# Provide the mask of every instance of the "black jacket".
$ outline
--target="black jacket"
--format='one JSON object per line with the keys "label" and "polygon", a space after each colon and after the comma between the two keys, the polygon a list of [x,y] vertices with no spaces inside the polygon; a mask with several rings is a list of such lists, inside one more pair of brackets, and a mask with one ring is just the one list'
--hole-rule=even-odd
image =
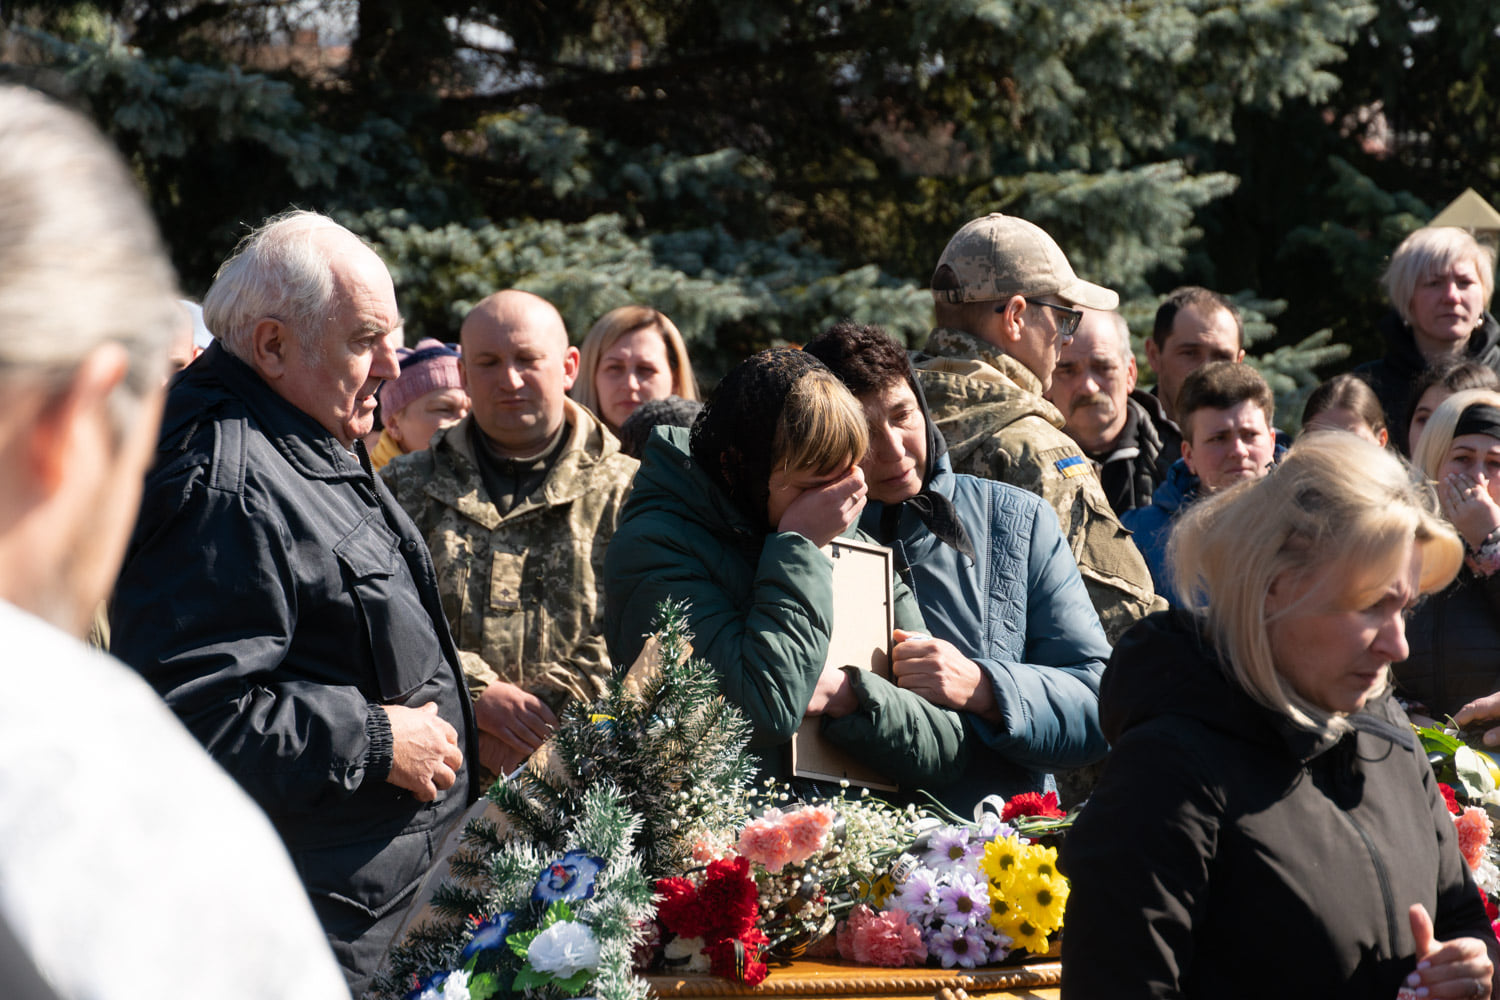
{"label": "black jacket", "polygon": [[[112,651],[146,678],[208,750],[268,814],[282,836],[315,903],[335,900],[374,920],[395,908],[427,871],[445,828],[479,792],[468,765],[477,759],[476,736],[459,662],[441,610],[430,557],[416,529],[369,467],[361,445],[358,460],[314,420],[277,396],[252,370],[215,344],[171,384],[155,460],[111,608]],[[385,780],[391,768],[392,737],[382,704],[418,707],[431,701],[458,732],[466,763],[456,786],[426,805]]]}
{"label": "black jacket", "polygon": [[1181,455],[1181,433],[1176,424],[1167,418],[1158,398],[1150,392],[1135,389],[1126,398],[1127,420],[1115,445],[1108,453],[1088,455],[1099,467],[1100,480],[1112,509],[1118,514],[1151,504],[1154,491],[1164,481],[1171,466]]}
{"label": "black jacket", "polygon": [[1406,628],[1410,651],[1408,659],[1394,668],[1400,694],[1422,704],[1435,719],[1454,714],[1468,702],[1500,690],[1500,573],[1481,579],[1465,568],[1447,588],[1419,603]]}
{"label": "black jacket", "polygon": [[[1371,385],[1381,403],[1392,440],[1404,455],[1409,451],[1407,418],[1413,381],[1428,367],[1428,362],[1418,349],[1412,330],[1392,308],[1376,325],[1388,344],[1385,355],[1380,359],[1360,365],[1353,371]],[[1466,344],[1466,357],[1484,365],[1500,375],[1500,322],[1486,310],[1480,326]]]}
{"label": "black jacket", "polygon": [[1355,730],[1337,738],[1318,738],[1254,701],[1227,675],[1186,611],[1151,614],[1121,638],[1103,680],[1100,721],[1113,746],[1100,785],[1063,845],[1062,868],[1073,879],[1063,938],[1064,998],[1187,996],[1218,999],[1280,996],[1391,998],[1416,963],[1407,909],[1420,901],[1434,917],[1437,940],[1492,936],[1476,887],[1458,849],[1454,827],[1415,736],[1387,695],[1350,718]]}

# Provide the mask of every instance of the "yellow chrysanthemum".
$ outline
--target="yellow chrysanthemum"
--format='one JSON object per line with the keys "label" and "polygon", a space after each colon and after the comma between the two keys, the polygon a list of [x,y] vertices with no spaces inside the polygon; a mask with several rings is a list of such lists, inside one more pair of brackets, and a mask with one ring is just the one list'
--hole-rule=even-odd
{"label": "yellow chrysanthemum", "polygon": [[1002,888],[1013,880],[1024,851],[1024,846],[1017,836],[1013,835],[1002,839],[991,840],[986,846],[979,866],[993,884]]}
{"label": "yellow chrysanthemum", "polygon": [[1016,906],[1012,904],[1002,891],[991,885],[990,890],[990,923],[1001,932],[1009,934],[1012,926],[1020,922],[1025,917]]}
{"label": "yellow chrysanthemum", "polygon": [[1040,955],[1045,954],[1049,948],[1048,936],[1041,928],[1029,921],[1023,920],[1018,923],[1013,930],[1006,930],[1005,933],[1012,937],[1014,947],[1024,948],[1033,954]]}
{"label": "yellow chrysanthemum", "polygon": [[1014,907],[1024,915],[1026,919],[1048,933],[1059,929],[1062,925],[1070,887],[1066,879],[1059,875],[1049,878],[1031,875],[1018,883],[1013,889],[1010,897]]}
{"label": "yellow chrysanthemum", "polygon": [[1017,864],[1028,877],[1039,877],[1049,879],[1058,879],[1062,877],[1056,867],[1056,849],[1035,844],[1025,845]]}

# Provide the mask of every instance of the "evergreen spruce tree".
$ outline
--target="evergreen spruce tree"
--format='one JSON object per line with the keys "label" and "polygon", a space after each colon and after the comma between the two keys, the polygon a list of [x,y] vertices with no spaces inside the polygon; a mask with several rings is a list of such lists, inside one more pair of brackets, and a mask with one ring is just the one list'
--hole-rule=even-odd
{"label": "evergreen spruce tree", "polygon": [[[1035,0],[837,0],[813,5],[794,0],[590,0],[572,5],[416,0],[358,0],[347,24],[330,31],[323,5],[244,5],[185,0],[160,5],[104,0],[67,6],[24,0],[9,6],[9,21],[68,37],[72,51],[12,45],[12,72],[69,88],[137,160],[191,290],[198,293],[245,225],[292,203],[334,213],[374,240],[395,269],[409,336],[451,336],[466,305],[501,286],[530,288],[558,301],[576,336],[610,306],[649,300],[677,318],[708,381],[747,352],[775,341],[802,342],[836,318],[874,319],[915,345],[932,322],[924,287],[942,243],[966,219],[996,209],[1034,219],[1054,233],[1086,276],[1117,288],[1141,310],[1185,278],[1254,297],[1288,299],[1294,337],[1267,339],[1293,382],[1323,356],[1298,344],[1340,305],[1301,286],[1286,294],[1265,269],[1239,267],[1242,224],[1258,247],[1282,243],[1289,226],[1268,237],[1239,207],[1283,147],[1266,141],[1255,161],[1223,155],[1259,122],[1318,122],[1337,95],[1341,60],[1374,44],[1425,53],[1421,18],[1406,23],[1349,0],[1118,3]],[[312,63],[283,58],[294,30],[324,32],[326,57]],[[1450,0],[1442,13],[1481,38],[1494,17]],[[1482,61],[1457,62],[1471,104],[1485,103]]]}

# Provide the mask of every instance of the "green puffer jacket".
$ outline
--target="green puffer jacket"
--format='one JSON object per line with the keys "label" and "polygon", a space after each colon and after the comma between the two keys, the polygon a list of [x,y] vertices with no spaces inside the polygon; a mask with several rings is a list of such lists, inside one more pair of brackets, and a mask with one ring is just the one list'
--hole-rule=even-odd
{"label": "green puffer jacket", "polygon": [[[832,592],[830,559],[802,535],[790,532],[766,535],[757,531],[691,458],[686,428],[655,430],[605,559],[605,633],[612,662],[627,665],[637,658],[660,601],[687,601],[694,653],[715,667],[724,696],[743,711],[753,727],[751,745],[765,775],[786,777],[785,746],[800,723],[825,663],[831,630]],[[860,708],[850,716],[823,719],[824,736],[891,777],[905,791],[937,788],[960,777],[968,761],[969,748],[961,716],[898,688],[869,671],[851,671]],[[911,593],[898,580],[895,618],[898,627],[919,631],[926,629]]]}

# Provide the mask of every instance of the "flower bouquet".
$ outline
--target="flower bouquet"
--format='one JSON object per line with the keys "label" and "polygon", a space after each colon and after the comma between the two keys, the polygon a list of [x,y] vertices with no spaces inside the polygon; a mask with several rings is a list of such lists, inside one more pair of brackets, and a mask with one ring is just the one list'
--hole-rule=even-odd
{"label": "flower bouquet", "polygon": [[751,985],[764,981],[774,960],[837,954],[860,964],[890,966],[932,964],[969,969],[1023,952],[1045,954],[1061,923],[1068,885],[1055,868],[1055,850],[1037,841],[1067,826],[1054,796],[1025,795],[989,802],[990,812],[971,824],[915,805],[893,806],[862,790],[804,802],[774,780],[752,788],[743,719],[718,695],[716,678],[708,666],[675,653],[683,638],[669,615],[659,670],[633,683],[616,682],[599,703],[568,709],[553,740],[521,772],[491,789],[488,812],[471,820],[407,933],[390,954],[375,991],[385,1000],[474,1000],[525,995],[541,1000],[587,995],[602,1000],[645,1000],[651,989],[641,975],[654,969],[708,972]]}
{"label": "flower bouquet", "polygon": [[[1037,956],[1049,953],[1051,936],[1060,930],[1068,892],[1068,881],[1056,869],[1056,849],[1039,843],[1036,838],[1061,833],[1071,821],[1058,808],[1055,794],[1026,793],[1006,802],[992,798],[985,803],[992,807],[973,823],[956,822],[929,830],[913,845],[916,855],[905,855],[890,880],[865,908],[856,908],[837,940],[839,952],[845,958],[871,964],[917,964],[929,958],[947,968],[971,968],[1005,960],[1021,949]],[[886,942],[896,935],[917,945],[899,953]]]}
{"label": "flower bouquet", "polygon": [[1494,817],[1500,810],[1500,768],[1487,752],[1471,747],[1461,739],[1462,732],[1455,726],[1451,728],[1414,727],[1427,754],[1455,825],[1460,849],[1479,887],[1489,919],[1500,934],[1500,846],[1494,842]]}

